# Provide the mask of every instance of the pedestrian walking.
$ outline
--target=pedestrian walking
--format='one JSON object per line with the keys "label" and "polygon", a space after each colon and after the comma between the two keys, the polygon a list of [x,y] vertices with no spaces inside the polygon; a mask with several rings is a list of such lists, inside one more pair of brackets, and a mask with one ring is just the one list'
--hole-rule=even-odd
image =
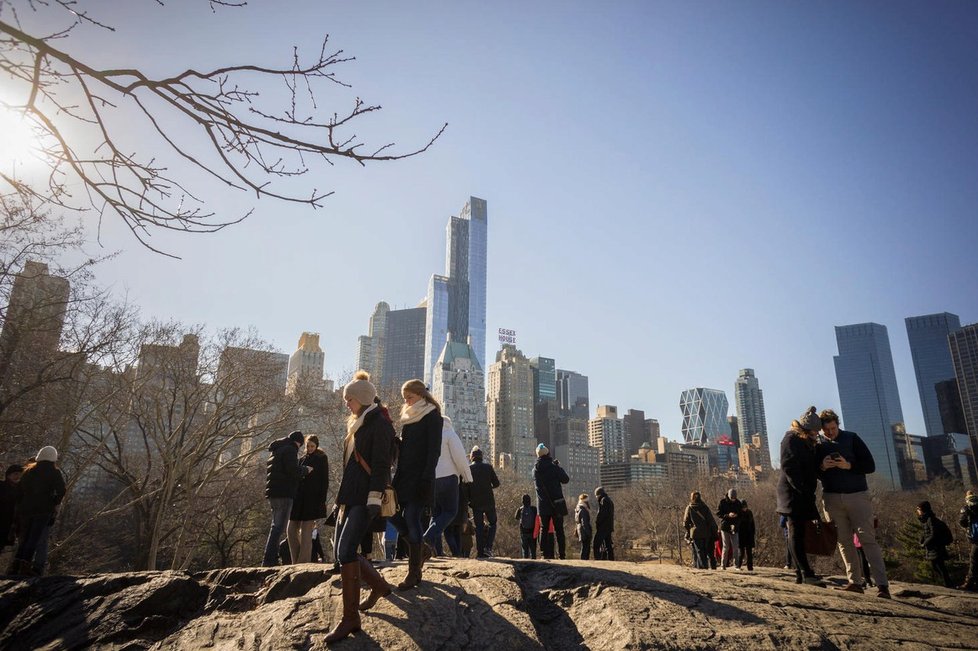
{"label": "pedestrian walking", "polygon": [[730,488],[725,497],[720,500],[716,513],[720,523],[720,531],[722,546],[721,569],[725,570],[730,565],[736,563],[737,568],[740,569],[738,533],[738,525],[741,515],[741,505],[737,497],[737,489]]}
{"label": "pedestrian walking", "polygon": [[701,569],[716,569],[716,561],[712,552],[713,542],[717,536],[717,524],[708,506],[703,502],[699,491],[693,491],[690,495],[690,501],[684,512],[683,520],[687,538],[692,542],[694,553],[694,568]]}
{"label": "pedestrian walking", "polygon": [[304,444],[305,438],[301,431],[294,431],[287,437],[273,441],[268,448],[270,454],[266,464],[266,482],[265,495],[269,502],[272,513],[272,521],[263,556],[263,566],[268,567],[277,565],[279,542],[285,532],[298,486],[307,469],[299,465],[298,451]]}
{"label": "pedestrian walking", "polygon": [[442,536],[445,530],[454,519],[459,507],[459,483],[472,483],[472,475],[461,439],[455,430],[451,418],[443,417],[441,448],[435,471],[434,498],[431,523],[422,538],[436,556],[443,556]]}
{"label": "pedestrian walking", "polygon": [[482,451],[476,444],[470,452],[470,470],[472,477],[472,483],[469,489],[469,505],[471,506],[475,532],[476,552],[476,558],[486,558],[491,556],[495,539],[497,524],[497,514],[494,496],[494,490],[500,486],[500,482],[492,466],[484,461]]}

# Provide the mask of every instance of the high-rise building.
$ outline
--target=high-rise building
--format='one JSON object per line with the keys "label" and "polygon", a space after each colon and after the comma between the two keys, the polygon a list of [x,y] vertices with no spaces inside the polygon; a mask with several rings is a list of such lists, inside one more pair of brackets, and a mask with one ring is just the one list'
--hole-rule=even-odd
{"label": "high-rise building", "polygon": [[537,444],[534,429],[534,411],[531,368],[529,361],[515,345],[505,343],[501,350],[497,352],[496,361],[489,367],[486,406],[490,445],[493,463],[500,463],[502,455],[506,455],[510,465],[520,474],[528,477],[535,462],[535,449]]}
{"label": "high-rise building", "polygon": [[660,425],[657,419],[647,419],[646,425],[649,436],[649,444],[653,450],[658,450],[658,441],[661,435]]}
{"label": "high-rise building", "polygon": [[645,413],[641,410],[629,409],[622,418],[623,431],[626,453],[626,458],[638,453],[639,448],[645,443],[651,444],[651,433],[649,430],[649,422],[645,417]]}
{"label": "high-rise building", "polygon": [[600,485],[600,451],[595,447],[577,442],[558,444],[551,448],[552,455],[566,471],[570,481],[563,490],[569,506],[576,503],[576,497],[583,492],[593,496],[594,489]]}
{"label": "high-rise building", "polygon": [[557,396],[559,409],[562,416],[586,420],[590,417],[588,377],[577,372],[565,370],[557,370]]}
{"label": "high-rise building", "polygon": [[597,416],[588,422],[589,444],[600,450],[600,463],[603,464],[627,462],[629,457],[625,448],[624,429],[622,420],[618,418],[617,407],[608,405],[599,405],[597,409]]}
{"label": "high-rise building", "polygon": [[904,474],[900,468],[905,459],[897,450],[897,439],[903,436],[903,416],[887,330],[885,326],[872,322],[835,327],[839,353],[834,359],[844,429],[856,432],[865,442],[874,456],[877,477],[891,490],[903,489],[901,478]]}
{"label": "high-rise building", "polygon": [[935,384],[939,411],[944,434],[966,434],[967,430],[957,379],[951,379]]}
{"label": "high-rise building", "polygon": [[[240,347],[227,347],[221,352],[215,377],[218,389],[227,390],[222,385],[227,382],[237,385],[241,383],[261,386],[271,394],[280,394],[286,392],[287,382],[292,379],[290,372],[290,358],[286,354]],[[251,395],[252,391],[236,390],[233,394]],[[191,347],[185,350],[189,358]]]}
{"label": "high-rise building", "polygon": [[487,201],[471,196],[456,217],[450,217],[447,227],[445,276],[433,276],[429,284],[427,302],[432,313],[427,324],[425,362],[426,368],[424,377],[428,380],[446,336],[455,341],[470,342],[482,368],[485,368],[487,261]]}
{"label": "high-rise building", "polygon": [[369,322],[368,335],[359,337],[358,344],[358,369],[366,370],[370,374],[372,382],[377,386],[384,386],[383,375],[383,370],[385,358],[385,351],[387,316],[390,309],[389,305],[382,301],[377,304]]}
{"label": "high-rise building", "polygon": [[398,387],[410,379],[420,379],[424,376],[425,364],[425,335],[426,307],[391,310],[386,315],[384,359],[382,376],[384,386]]}
{"label": "high-rise building", "polygon": [[558,414],[555,361],[551,358],[539,357],[530,358],[530,363],[533,387],[534,403],[534,429],[537,440],[549,447],[555,445],[554,435],[556,430]]}
{"label": "high-rise building", "polygon": [[683,417],[682,431],[685,442],[704,446],[722,439],[729,440],[730,436],[729,425],[727,421],[728,402],[725,393],[720,390],[699,387],[683,391],[679,402]]}
{"label": "high-rise building", "polygon": [[739,420],[737,416],[732,415],[727,417],[727,420],[730,433],[730,440],[736,448],[740,448],[740,437],[741,435],[739,425]]}
{"label": "high-rise building", "polygon": [[288,358],[287,379],[287,392],[292,393],[304,386],[313,389],[320,389],[325,388],[324,378],[325,354],[319,343],[320,337],[319,333],[302,332],[295,352]]}
{"label": "high-rise building", "polygon": [[737,441],[741,447],[746,443],[752,443],[754,436],[760,436],[761,442],[759,447],[760,463],[765,470],[771,468],[771,458],[763,396],[763,392],[760,388],[758,380],[753,369],[741,369],[735,384],[735,399],[738,423],[739,436]]}
{"label": "high-rise building", "polygon": [[941,313],[906,318],[905,322],[916,376],[927,436],[943,435],[943,430],[935,385],[955,377],[947,336],[961,327],[959,316],[946,312]]}
{"label": "high-rise building", "polygon": [[447,340],[434,370],[432,385],[432,393],[442,406],[444,415],[452,419],[455,431],[459,434],[466,451],[477,445],[482,449],[490,449],[488,433],[485,393],[484,373],[470,344]]}
{"label": "high-rise building", "polygon": [[973,452],[973,460],[978,461],[978,324],[971,324],[951,333],[948,338],[967,433],[970,438]]}

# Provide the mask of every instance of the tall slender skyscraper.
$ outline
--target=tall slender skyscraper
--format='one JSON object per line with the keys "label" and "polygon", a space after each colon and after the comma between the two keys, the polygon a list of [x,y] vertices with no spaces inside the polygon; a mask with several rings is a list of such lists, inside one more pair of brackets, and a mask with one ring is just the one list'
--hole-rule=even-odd
{"label": "tall slender skyscraper", "polygon": [[588,377],[577,372],[557,369],[556,373],[557,381],[557,393],[558,407],[562,416],[571,418],[587,420],[590,416],[589,403],[589,384]]}
{"label": "tall slender skyscraper", "polygon": [[599,405],[597,409],[597,414],[595,418],[589,420],[588,425],[589,440],[590,446],[599,449],[600,464],[625,463],[628,459],[625,442],[623,421],[617,417],[617,406]]}
{"label": "tall slender skyscraper", "polygon": [[844,429],[856,432],[865,442],[874,456],[877,477],[881,478],[890,490],[902,490],[901,468],[905,461],[898,450],[896,437],[905,437],[902,411],[887,330],[885,326],[873,322],[835,327],[839,353],[834,359]]}
{"label": "tall slender skyscraper", "polygon": [[970,436],[973,453],[973,460],[978,461],[978,324],[971,324],[951,333],[948,337],[951,355],[955,372],[967,434]]}
{"label": "tall slender skyscraper", "polygon": [[555,360],[551,358],[535,357],[530,359],[534,399],[534,429],[537,440],[549,447],[553,447],[556,443],[554,436],[557,426],[558,410]]}
{"label": "tall slender skyscraper", "polygon": [[514,468],[516,472],[528,476],[535,461],[534,450],[537,444],[534,429],[534,411],[531,370],[529,360],[513,344],[505,344],[497,353],[496,362],[489,367],[487,385],[487,419],[493,465],[505,458],[504,464]]}
{"label": "tall slender skyscraper", "polygon": [[959,316],[945,312],[943,313],[906,318],[905,322],[910,345],[927,436],[943,435],[943,430],[937,396],[936,384],[954,378],[954,369],[948,342],[948,335],[961,328]]}
{"label": "tall slender skyscraper", "polygon": [[426,349],[425,356],[426,362],[425,379],[430,382],[431,374],[445,340],[443,332],[453,341],[470,342],[483,369],[485,366],[486,324],[487,246],[487,202],[471,196],[457,217],[450,217],[447,227],[445,276],[434,276],[429,283],[427,306],[433,313],[426,326],[429,330],[425,335]]}
{"label": "tall slender skyscraper", "polygon": [[761,440],[759,459],[762,466],[766,469],[771,468],[770,452],[763,395],[753,369],[741,369],[735,384],[735,399],[738,422],[739,436],[739,445],[743,446],[753,443],[753,436],[759,436]]}
{"label": "tall slender skyscraper", "polygon": [[728,402],[724,391],[706,388],[693,388],[682,392],[680,401],[680,405],[683,416],[682,432],[686,442],[703,446],[717,443],[721,438],[728,440],[730,435],[729,425],[727,420]]}
{"label": "tall slender skyscraper", "polygon": [[291,393],[304,385],[318,388],[324,386],[324,374],[325,354],[319,343],[320,333],[303,332],[300,337],[297,349],[288,360],[288,367],[287,391]]}
{"label": "tall slender skyscraper", "polygon": [[368,332],[367,336],[360,336],[358,340],[358,369],[366,370],[370,374],[372,382],[378,386],[383,385],[383,370],[385,355],[387,315],[390,310],[388,303],[382,301],[377,304],[373,313],[369,320]]}

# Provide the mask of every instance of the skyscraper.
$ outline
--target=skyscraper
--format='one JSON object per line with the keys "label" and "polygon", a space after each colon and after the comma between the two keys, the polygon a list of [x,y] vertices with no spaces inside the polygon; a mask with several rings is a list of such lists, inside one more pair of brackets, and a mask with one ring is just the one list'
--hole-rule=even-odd
{"label": "skyscraper", "polygon": [[978,324],[971,324],[949,334],[948,340],[961,402],[961,406],[967,433],[970,438],[973,452],[973,460],[978,461]]}
{"label": "skyscraper", "polygon": [[589,390],[588,377],[577,372],[565,370],[556,370],[557,382],[557,393],[558,407],[562,416],[586,420],[590,417],[589,402]]}
{"label": "skyscraper", "polygon": [[385,302],[381,301],[377,304],[369,321],[368,334],[364,336],[360,336],[358,340],[358,369],[366,370],[370,374],[372,382],[377,386],[383,386],[383,370],[385,354],[387,315],[391,307]]}
{"label": "skyscraper", "polygon": [[312,388],[318,388],[324,386],[324,374],[325,354],[319,343],[320,333],[302,332],[295,352],[288,358],[287,383],[287,391],[291,393],[296,391],[299,387],[305,386]]}
{"label": "skyscraper", "polygon": [[451,341],[447,341],[433,371],[432,393],[442,406],[444,415],[452,419],[455,430],[459,435],[467,452],[476,444],[483,449],[490,449],[488,435],[484,375],[474,351],[469,344]]}
{"label": "skyscraper", "polygon": [[625,447],[624,429],[622,420],[618,418],[617,406],[599,405],[597,409],[597,416],[588,422],[589,442],[590,446],[600,449],[600,464],[623,463],[629,460]]}
{"label": "skyscraper", "polygon": [[873,322],[835,327],[839,353],[834,359],[844,429],[856,432],[865,442],[874,456],[876,467],[875,475],[884,481],[887,489],[902,490],[901,465],[904,461],[897,448],[897,438],[904,436],[903,416],[887,330],[885,326]]}
{"label": "skyscraper", "polygon": [[727,421],[728,402],[724,391],[700,387],[686,390],[681,393],[680,406],[683,416],[682,433],[686,442],[703,446],[714,444],[722,438],[729,439],[730,435],[729,425]]}
{"label": "skyscraper", "polygon": [[738,442],[740,446],[752,443],[755,436],[760,436],[760,449],[759,456],[760,462],[764,469],[771,469],[771,460],[763,395],[753,369],[741,369],[735,384],[735,399],[738,422],[739,438]]}
{"label": "skyscraper", "polygon": [[383,372],[383,385],[397,388],[407,380],[423,378],[425,363],[425,335],[426,307],[388,311],[386,319]]}
{"label": "skyscraper", "polygon": [[534,428],[536,439],[551,448],[555,443],[554,436],[558,414],[555,359],[542,357],[535,357],[530,359],[530,363],[533,386],[534,402]]}
{"label": "skyscraper", "polygon": [[645,413],[641,410],[629,409],[622,419],[624,441],[626,452],[626,460],[632,455],[637,454],[640,447],[645,443],[652,444],[649,426],[649,422],[645,417]]}
{"label": "skyscraper", "polygon": [[446,335],[454,341],[471,342],[481,367],[485,369],[486,323],[487,248],[487,202],[471,196],[456,217],[450,217],[447,227],[446,258],[445,275],[431,277],[426,301],[431,314],[426,325],[425,378],[428,382]]}
{"label": "skyscraper", "polygon": [[497,353],[495,362],[489,368],[486,407],[490,444],[493,464],[499,463],[501,458],[506,455],[508,465],[524,476],[528,476],[535,462],[535,448],[537,444],[534,429],[534,412],[531,369],[529,361],[515,345],[505,344]]}
{"label": "skyscraper", "polygon": [[927,436],[935,436],[944,434],[942,426],[935,384],[954,378],[954,369],[948,343],[948,335],[960,328],[960,320],[958,316],[950,313],[942,313],[906,318],[905,322],[910,345]]}

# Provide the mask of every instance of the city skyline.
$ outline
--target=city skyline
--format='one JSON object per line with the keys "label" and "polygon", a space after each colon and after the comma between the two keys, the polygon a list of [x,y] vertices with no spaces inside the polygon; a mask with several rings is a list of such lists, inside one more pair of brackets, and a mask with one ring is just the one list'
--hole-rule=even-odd
{"label": "city skyline", "polygon": [[[253,326],[282,352],[291,352],[300,331],[320,332],[329,377],[341,379],[356,369],[356,341],[378,299],[412,308],[423,296],[423,280],[443,265],[445,219],[458,210],[459,196],[483,196],[493,204],[486,329],[512,328],[528,355],[546,355],[591,377],[590,403],[628,405],[660,420],[662,434],[676,440],[682,427],[675,401],[684,387],[708,386],[730,391],[738,369],[750,367],[763,379],[770,445],[808,405],[839,408],[832,358],[834,325],[874,321],[897,331],[907,316],[951,311],[967,323],[978,321],[975,303],[948,279],[975,277],[978,265],[969,248],[976,238],[978,132],[973,119],[976,63],[970,55],[976,6],[895,2],[882,9],[873,6],[655,5],[639,3],[555,13],[553,4],[519,8],[524,20],[512,22],[513,6],[376,7],[296,5],[321,20],[317,27],[300,26],[267,6],[230,11],[121,7],[113,17],[117,32],[83,28],[71,37],[78,51],[122,48],[169,70],[183,70],[193,61],[290,60],[292,44],[317,51],[325,29],[335,45],[358,57],[342,74],[358,95],[385,104],[370,126],[406,145],[426,140],[444,120],[451,124],[434,148],[419,158],[362,169],[336,167],[323,182],[337,191],[316,214],[264,200],[250,219],[211,237],[154,236],[153,243],[184,258],[172,261],[133,246],[127,229],[107,220],[100,233],[105,250],[127,249],[95,270],[99,281],[139,302],[145,315],[220,328]],[[925,433],[907,340],[895,335],[890,343],[908,431]],[[219,209],[238,216],[251,206],[251,198],[233,194]],[[806,264],[790,263],[793,253],[806,248],[818,253]],[[471,47],[474,22],[493,42]],[[734,299],[752,309],[729,310]],[[581,73],[597,82],[582,88]]]}

